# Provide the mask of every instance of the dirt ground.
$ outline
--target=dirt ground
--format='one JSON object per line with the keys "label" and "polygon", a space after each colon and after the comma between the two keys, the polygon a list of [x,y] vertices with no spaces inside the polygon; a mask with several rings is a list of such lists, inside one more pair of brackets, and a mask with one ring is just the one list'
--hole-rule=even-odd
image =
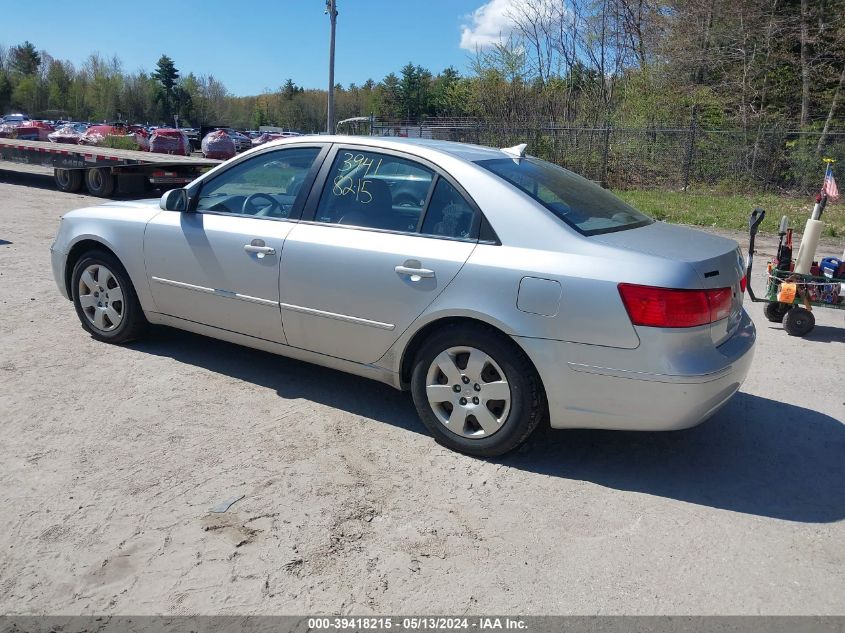
{"label": "dirt ground", "polygon": [[[81,329],[71,304],[60,297],[51,276],[48,251],[62,213],[100,200],[55,191],[50,179],[32,170],[0,171],[0,610],[4,614],[301,614],[305,613],[722,614],[845,614],[845,419],[843,311],[817,310],[818,327],[806,340],[793,339],[764,319],[759,304],[749,307],[760,333],[756,359],[744,389],[714,418],[693,430],[661,434],[582,431],[542,431],[515,455],[487,462],[453,453],[435,444],[418,421],[409,397],[377,383],[174,330],[155,329],[145,341],[121,348],[95,342]],[[223,515],[208,512],[215,503],[245,495]],[[842,241],[830,244],[830,254],[841,254]]]}

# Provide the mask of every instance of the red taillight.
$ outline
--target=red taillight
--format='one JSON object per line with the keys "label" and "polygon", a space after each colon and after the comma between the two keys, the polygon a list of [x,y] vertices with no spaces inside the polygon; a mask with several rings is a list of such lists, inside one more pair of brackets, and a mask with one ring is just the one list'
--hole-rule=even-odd
{"label": "red taillight", "polygon": [[732,300],[732,288],[701,290],[671,289],[622,283],[618,286],[621,297],[631,320],[634,325],[673,328],[693,327],[707,324],[728,317],[730,313]]}
{"label": "red taillight", "polygon": [[746,292],[747,281],[746,277],[744,274],[740,281],[740,288],[742,293]]}
{"label": "red taillight", "polygon": [[709,321],[714,322],[729,317],[731,312],[733,292],[731,288],[720,288],[720,289],[705,290],[710,308],[710,316]]}

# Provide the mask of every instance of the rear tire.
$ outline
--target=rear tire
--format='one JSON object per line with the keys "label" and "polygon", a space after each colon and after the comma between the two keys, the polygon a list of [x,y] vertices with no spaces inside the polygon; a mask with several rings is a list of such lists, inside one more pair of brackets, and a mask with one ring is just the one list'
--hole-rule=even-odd
{"label": "rear tire", "polygon": [[97,340],[115,344],[122,344],[138,338],[142,335],[148,324],[130,279],[121,263],[110,253],[94,249],[82,255],[74,266],[71,279],[71,292],[74,305],[82,326]]}
{"label": "rear tire", "polygon": [[764,310],[764,314],[768,321],[775,323],[782,323],[786,314],[793,308],[792,304],[788,304],[777,302],[771,302],[766,304]]}
{"label": "rear tire", "polygon": [[108,197],[112,195],[115,187],[115,177],[108,168],[91,168],[86,171],[86,187],[91,194],[98,197]]}
{"label": "rear tire", "polygon": [[479,457],[494,457],[512,451],[524,443],[547,413],[546,401],[539,376],[525,354],[511,341],[497,331],[466,325],[446,326],[428,338],[416,354],[411,381],[413,399],[420,417],[437,442],[453,450]]}
{"label": "rear tire", "polygon": [[813,329],[815,324],[815,319],[812,312],[802,307],[793,307],[786,315],[783,321],[784,330],[791,336],[803,337]]}
{"label": "rear tire", "polygon": [[73,193],[79,191],[82,185],[83,177],[83,172],[78,169],[57,169],[54,170],[54,179],[57,187],[60,191]]}

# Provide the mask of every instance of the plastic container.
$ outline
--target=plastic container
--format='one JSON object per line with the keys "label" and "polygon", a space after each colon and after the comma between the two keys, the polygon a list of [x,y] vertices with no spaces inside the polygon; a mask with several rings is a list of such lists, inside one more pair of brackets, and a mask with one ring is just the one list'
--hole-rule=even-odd
{"label": "plastic container", "polygon": [[840,272],[843,268],[843,261],[835,257],[828,257],[822,259],[819,264],[820,274],[828,278],[838,278]]}

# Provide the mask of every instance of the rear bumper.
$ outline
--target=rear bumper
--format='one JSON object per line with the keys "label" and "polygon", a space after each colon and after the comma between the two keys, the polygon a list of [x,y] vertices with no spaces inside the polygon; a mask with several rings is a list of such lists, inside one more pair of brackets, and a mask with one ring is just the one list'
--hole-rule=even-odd
{"label": "rear bumper", "polygon": [[739,388],[747,375],[752,361],[756,338],[755,327],[745,311],[736,332],[719,347],[685,351],[680,346],[666,351],[680,356],[673,361],[664,357],[657,363],[652,349],[624,350],[538,339],[520,338],[516,339],[535,364],[543,381],[549,403],[551,426],[555,428],[587,428],[653,431],[684,429],[703,422],[724,405]]}

